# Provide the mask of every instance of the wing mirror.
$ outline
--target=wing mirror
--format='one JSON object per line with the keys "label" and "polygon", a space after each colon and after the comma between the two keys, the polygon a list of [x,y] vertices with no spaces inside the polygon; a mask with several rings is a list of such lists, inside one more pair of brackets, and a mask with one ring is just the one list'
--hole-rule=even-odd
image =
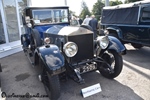
{"label": "wing mirror", "polygon": [[26,16],[25,19],[26,25],[31,28],[32,26],[32,24],[30,22],[31,20],[29,16]]}

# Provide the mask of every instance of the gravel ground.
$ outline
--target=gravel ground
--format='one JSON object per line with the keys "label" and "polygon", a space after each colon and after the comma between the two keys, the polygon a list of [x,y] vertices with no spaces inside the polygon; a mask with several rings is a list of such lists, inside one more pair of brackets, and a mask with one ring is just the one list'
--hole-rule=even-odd
{"label": "gravel ground", "polygon": [[[124,62],[123,70],[119,76],[113,80],[110,80],[103,77],[97,72],[93,72],[82,75],[82,76],[85,80],[85,84],[80,85],[72,80],[70,78],[69,80],[65,82],[61,82],[61,95],[60,100],[150,100],[150,58],[150,48],[146,47],[143,48],[139,50],[134,49],[131,45],[126,45],[127,49],[128,49],[127,53],[128,54],[123,56]],[[38,92],[41,95],[46,95],[43,84],[38,80],[35,68],[32,67],[28,60],[25,56],[23,52],[20,52],[13,55],[0,59],[0,62],[2,66],[3,70],[3,71],[0,76],[1,76],[2,86],[2,91],[6,93],[8,95],[10,95],[10,97],[6,99],[9,100],[48,100],[48,98],[17,98],[11,97],[11,95],[25,95],[23,94],[29,93],[35,96]],[[81,94],[81,89],[92,85],[96,84],[100,83],[102,90],[102,92],[98,93],[86,98],[83,98]]]}

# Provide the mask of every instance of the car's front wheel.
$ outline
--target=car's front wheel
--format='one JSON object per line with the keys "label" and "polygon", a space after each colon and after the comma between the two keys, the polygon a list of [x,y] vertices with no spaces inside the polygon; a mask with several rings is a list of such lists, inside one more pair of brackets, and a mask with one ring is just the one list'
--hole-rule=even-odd
{"label": "car's front wheel", "polygon": [[107,78],[112,79],[116,77],[120,74],[122,70],[123,64],[122,56],[115,51],[110,51],[108,52],[103,54],[102,59],[110,65],[111,69],[104,63],[99,66],[98,67],[99,72],[100,70],[101,75]]}
{"label": "car's front wheel", "polygon": [[46,91],[50,100],[57,100],[60,96],[60,83],[58,75],[50,76],[51,75],[47,72],[46,71],[43,75],[43,80],[42,80]]}

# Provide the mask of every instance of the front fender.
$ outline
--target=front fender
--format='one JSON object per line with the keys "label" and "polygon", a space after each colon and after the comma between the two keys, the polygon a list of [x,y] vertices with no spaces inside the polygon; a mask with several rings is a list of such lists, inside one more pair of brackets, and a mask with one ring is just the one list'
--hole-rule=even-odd
{"label": "front fender", "polygon": [[118,36],[121,40],[123,38],[121,29],[117,27],[113,26],[110,26],[106,28],[108,31],[115,31],[118,35]]}
{"label": "front fender", "polygon": [[126,49],[124,45],[116,38],[112,36],[108,36],[110,42],[108,48],[108,50],[114,50],[119,53],[123,55],[126,54]]}
{"label": "front fender", "polygon": [[64,58],[62,54],[60,52],[59,48],[55,45],[50,44],[49,46],[45,46],[45,45],[41,47],[38,48],[37,51],[36,51],[43,63],[45,68],[47,69],[50,74],[50,75],[54,75],[59,74],[65,71],[64,62]]}

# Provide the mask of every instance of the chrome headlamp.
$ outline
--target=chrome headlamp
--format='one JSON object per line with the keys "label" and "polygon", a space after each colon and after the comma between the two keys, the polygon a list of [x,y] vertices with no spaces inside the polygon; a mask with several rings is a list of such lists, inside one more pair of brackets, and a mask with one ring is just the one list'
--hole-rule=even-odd
{"label": "chrome headlamp", "polygon": [[104,34],[108,35],[109,33],[109,31],[108,30],[104,30]]}
{"label": "chrome headlamp", "polygon": [[102,49],[106,49],[108,47],[109,43],[109,41],[108,36],[99,36],[98,38],[97,36],[97,41],[99,45],[101,48]]}
{"label": "chrome headlamp", "polygon": [[78,51],[78,46],[73,42],[67,42],[63,47],[63,51],[64,51],[67,57],[72,57],[76,55]]}

